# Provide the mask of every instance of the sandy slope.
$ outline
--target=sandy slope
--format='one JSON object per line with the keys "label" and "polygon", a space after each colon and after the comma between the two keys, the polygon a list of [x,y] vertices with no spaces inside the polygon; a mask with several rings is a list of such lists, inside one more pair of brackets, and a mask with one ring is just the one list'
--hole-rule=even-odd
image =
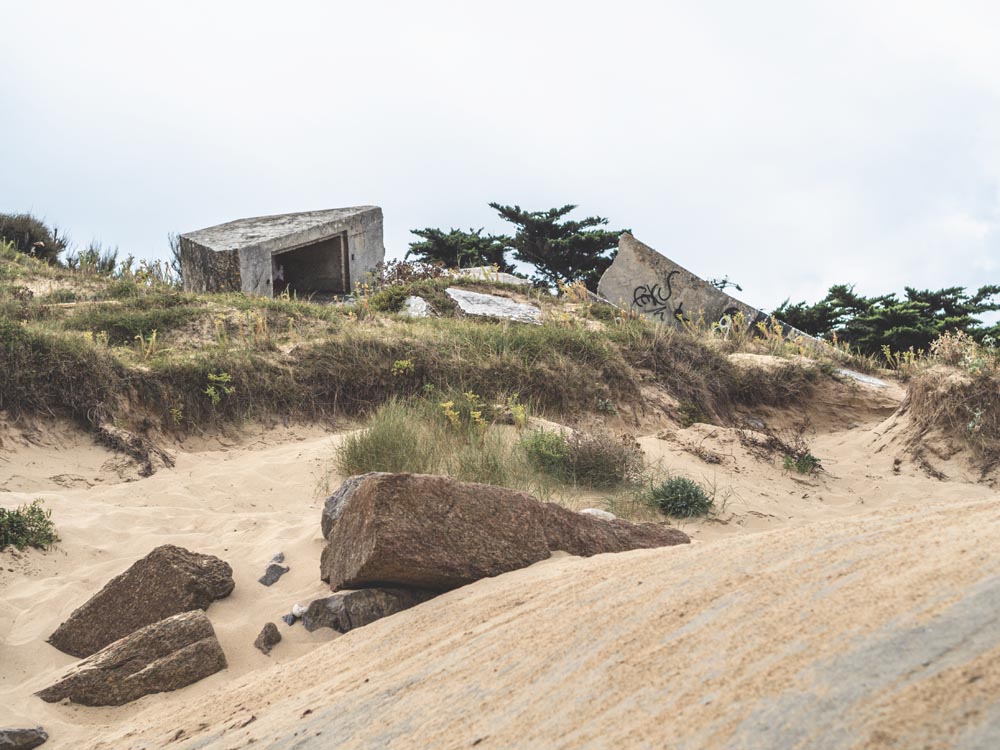
{"label": "sandy slope", "polygon": [[[32,441],[4,432],[0,503],[7,507],[42,496],[52,509],[64,541],[52,553],[0,553],[0,725],[41,722],[53,735],[48,747],[245,747],[373,747],[522,747],[900,747],[949,747],[944,738],[962,737],[961,747],[993,747],[978,741],[998,731],[1000,616],[998,495],[983,484],[935,481],[907,463],[896,467],[890,414],[900,394],[838,389],[819,394],[812,404],[813,448],[829,471],[804,478],[748,456],[733,431],[702,425],[653,433],[640,441],[653,461],[715,484],[722,512],[714,519],[684,525],[700,543],[685,547],[581,560],[560,556],[529,569],[475,584],[343,637],[279,625],[285,638],[268,659],[250,646],[262,624],[325,592],[317,576],[320,541],[318,518],[323,492],[340,478],[326,475],[335,438],[314,429],[284,430],[240,443],[178,450],[177,468],[129,483],[107,454],[78,436],[42,432]],[[234,565],[235,593],[209,610],[231,668],[186,689],[110,710],[46,704],[31,696],[74,661],[43,642],[65,616],[131,562],[165,541],[219,555]],[[255,583],[269,557],[281,549],[293,571],[269,590]],[[722,457],[708,465],[693,446]]]}

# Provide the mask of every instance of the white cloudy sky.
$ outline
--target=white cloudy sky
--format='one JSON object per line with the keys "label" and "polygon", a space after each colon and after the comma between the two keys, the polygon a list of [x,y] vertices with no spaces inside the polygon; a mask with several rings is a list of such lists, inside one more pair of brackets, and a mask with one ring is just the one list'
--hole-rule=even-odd
{"label": "white cloudy sky", "polygon": [[1000,3],[858,1],[544,2],[338,2],[185,2],[0,0],[4,42],[0,46],[0,211],[32,211],[60,225],[80,244],[95,238],[141,256],[165,255],[165,235],[245,216],[371,203],[383,206],[389,256],[402,256],[416,226],[504,228],[486,205],[491,199],[535,209],[570,203],[607,218],[702,276],[728,275],[742,284],[746,301],[770,308],[785,298],[816,300],[833,283],[854,281],[863,292],[1000,282]]}

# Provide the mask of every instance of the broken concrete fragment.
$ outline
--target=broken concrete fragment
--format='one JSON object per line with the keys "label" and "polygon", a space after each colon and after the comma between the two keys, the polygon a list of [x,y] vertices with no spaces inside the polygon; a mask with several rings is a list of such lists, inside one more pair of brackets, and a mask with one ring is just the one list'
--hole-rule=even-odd
{"label": "broken concrete fragment", "polygon": [[532,324],[541,324],[541,312],[539,308],[528,304],[519,303],[507,298],[495,295],[485,294],[449,287],[445,291],[456,303],[461,312],[468,315],[503,319]]}
{"label": "broken concrete fragment", "polygon": [[629,232],[620,236],[618,251],[612,264],[601,277],[598,286],[598,293],[607,300],[624,308],[634,310],[654,319],[681,327],[685,321],[697,320],[701,315],[707,323],[724,322],[726,317],[742,313],[748,325],[768,319],[762,312],[737,300],[636,239]]}
{"label": "broken concrete fragment", "polygon": [[91,706],[115,706],[127,703],[148,694],[175,690],[195,682],[225,668],[227,663],[210,622],[203,611],[196,609],[172,616],[136,631],[76,664],[56,683],[36,694],[46,702],[57,702],[67,698],[73,702]]}
{"label": "broken concrete fragment", "polygon": [[258,649],[266,655],[269,655],[274,646],[281,641],[282,637],[275,624],[270,622],[265,625],[253,644]]}
{"label": "broken concrete fragment", "polygon": [[412,589],[388,588],[371,588],[341,593],[312,601],[303,617],[303,625],[309,632],[325,626],[344,633],[414,606],[436,596],[437,592]]}
{"label": "broken concrete fragment", "polygon": [[424,318],[431,317],[434,313],[433,309],[429,303],[419,296],[409,296],[405,299],[403,307],[399,313],[405,316],[415,318]]}
{"label": "broken concrete fragment", "polygon": [[0,728],[0,750],[32,750],[47,741],[48,735],[41,726],[30,728]]}
{"label": "broken concrete fragment", "polygon": [[273,562],[268,565],[263,576],[258,579],[259,583],[265,586],[271,586],[281,578],[285,573],[289,572],[290,568]]}
{"label": "broken concrete fragment", "polygon": [[561,550],[581,556],[686,543],[691,540],[681,531],[657,524],[633,524],[617,519],[610,521],[541,502],[526,493],[487,485],[467,483],[443,476],[377,473],[350,478],[324,507],[323,524],[328,543],[321,556],[321,578],[335,589],[398,586],[444,591],[546,560],[552,551]]}
{"label": "broken concrete fragment", "polygon": [[111,643],[141,628],[181,612],[197,609],[207,609],[212,601],[228,596],[235,586],[230,565],[215,556],[196,553],[174,545],[163,545],[155,549],[124,572],[110,581],[96,594],[70,615],[49,638],[48,642],[63,652],[79,657],[90,656]]}

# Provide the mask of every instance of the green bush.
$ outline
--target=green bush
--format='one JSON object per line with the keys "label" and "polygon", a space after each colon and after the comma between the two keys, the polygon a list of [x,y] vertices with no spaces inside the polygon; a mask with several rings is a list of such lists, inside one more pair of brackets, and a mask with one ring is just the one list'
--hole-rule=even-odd
{"label": "green bush", "polygon": [[43,508],[41,500],[36,500],[29,505],[25,505],[13,510],[0,509],[0,551],[12,545],[20,551],[29,546],[44,549],[59,540],[51,519],[51,511]]}
{"label": "green bush", "polygon": [[439,459],[435,454],[435,447],[438,443],[429,432],[428,425],[420,418],[415,409],[396,399],[392,398],[377,409],[366,427],[345,437],[338,449],[336,459],[337,467],[344,475],[352,475],[374,471],[432,473],[438,468]]}
{"label": "green bush", "polygon": [[407,287],[402,285],[394,285],[385,288],[371,295],[369,302],[370,308],[374,311],[392,313],[398,312],[402,309],[406,299],[409,295]]}
{"label": "green bush", "polygon": [[682,477],[672,477],[661,484],[652,486],[649,492],[649,498],[652,503],[667,515],[677,518],[688,518],[706,515],[712,509],[713,501],[699,484],[689,479]]}
{"label": "green bush", "polygon": [[611,487],[635,479],[642,471],[644,462],[641,447],[628,435],[618,439],[606,432],[587,433],[578,431],[570,433],[535,430],[522,437],[520,445],[530,463],[535,469],[560,481],[600,488]]}
{"label": "green bush", "polygon": [[68,242],[66,236],[60,236],[59,230],[54,228],[50,229],[46,224],[29,213],[19,214],[0,214],[0,240],[10,241],[18,252],[56,264],[59,255],[67,248]]}
{"label": "green bush", "polygon": [[812,474],[822,470],[821,461],[810,453],[806,453],[790,454],[786,454],[783,459],[785,469],[790,471],[794,469],[797,473],[804,474]]}

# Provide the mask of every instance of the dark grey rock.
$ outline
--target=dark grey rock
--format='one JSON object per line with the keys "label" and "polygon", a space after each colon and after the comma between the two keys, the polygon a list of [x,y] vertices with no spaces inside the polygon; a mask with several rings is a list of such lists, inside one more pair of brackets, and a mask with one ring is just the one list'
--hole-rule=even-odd
{"label": "dark grey rock", "polygon": [[274,623],[269,622],[265,625],[253,644],[257,648],[267,656],[275,645],[281,641],[282,637],[278,629]]}
{"label": "dark grey rock", "polygon": [[276,563],[272,563],[268,565],[264,575],[257,580],[265,586],[270,586],[279,580],[281,576],[290,571],[289,567],[280,565]]}
{"label": "dark grey rock", "polygon": [[203,611],[196,609],[175,615],[136,631],[79,662],[54,684],[36,694],[46,702],[57,702],[67,698],[76,703],[91,706],[115,706],[127,703],[148,694],[175,690],[195,682],[225,668],[227,663],[210,622]]}
{"label": "dark grey rock", "polygon": [[47,741],[48,735],[41,726],[31,728],[0,728],[0,750],[32,750]]}
{"label": "dark grey rock", "polygon": [[339,594],[312,601],[303,617],[303,624],[308,631],[313,631],[321,627],[328,627],[343,633],[412,607],[435,596],[438,592],[415,589],[389,588],[369,588]]}
{"label": "dark grey rock", "polygon": [[297,622],[299,618],[294,614],[289,613],[282,616],[282,620],[289,626],[293,625]]}
{"label": "dark grey rock", "polygon": [[229,596],[235,585],[231,567],[216,556],[196,553],[174,545],[163,545],[155,549],[112,580],[80,607],[49,637],[48,642],[59,650],[77,657],[87,657],[125,636],[180,612],[208,608],[212,601]]}
{"label": "dark grey rock", "polygon": [[328,539],[332,528],[343,512],[349,499],[360,484],[369,476],[377,476],[380,472],[373,472],[366,474],[356,475],[345,480],[338,490],[325,501],[321,519],[321,530],[324,538]]}
{"label": "dark grey rock", "polygon": [[278,552],[270,559],[269,564],[279,564],[284,562],[285,556],[283,552]]}

